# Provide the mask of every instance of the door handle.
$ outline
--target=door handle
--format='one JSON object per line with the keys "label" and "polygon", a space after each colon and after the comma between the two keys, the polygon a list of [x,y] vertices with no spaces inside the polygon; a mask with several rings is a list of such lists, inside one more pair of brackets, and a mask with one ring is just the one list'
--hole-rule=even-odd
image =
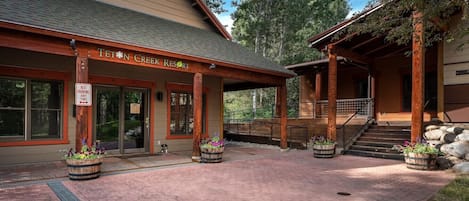
{"label": "door handle", "polygon": [[145,120],[145,127],[148,128],[149,128],[149,117],[146,117]]}

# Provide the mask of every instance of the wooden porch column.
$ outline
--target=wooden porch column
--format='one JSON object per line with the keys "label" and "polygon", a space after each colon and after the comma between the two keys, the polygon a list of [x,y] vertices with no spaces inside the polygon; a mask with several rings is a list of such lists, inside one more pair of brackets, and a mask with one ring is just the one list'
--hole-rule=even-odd
{"label": "wooden porch column", "polygon": [[[76,106],[76,140],[75,138],[76,151],[77,151],[81,150],[82,146],[82,139],[86,139],[88,145],[92,145],[91,139],[88,139],[88,127],[92,125],[88,125],[88,107],[90,106]],[[76,64],[76,83],[88,83],[88,58],[81,55],[77,53]]]}
{"label": "wooden porch column", "polygon": [[337,101],[336,103],[337,95],[337,55],[334,51],[334,46],[332,45],[328,45],[328,55],[329,59],[328,76],[328,118],[327,137],[333,140],[336,140],[336,119]]}
{"label": "wooden porch column", "polygon": [[444,52],[443,48],[443,41],[438,42],[438,50],[437,55],[438,53],[437,60],[437,116],[440,121],[444,121],[445,120],[444,109],[444,65],[443,60],[444,60],[443,56]]}
{"label": "wooden porch column", "polygon": [[196,73],[194,74],[193,83],[193,116],[194,120],[193,137],[193,142],[192,161],[197,162],[201,161],[200,160],[200,149],[199,145],[202,131],[202,111],[203,103],[202,105],[203,93],[203,75],[200,73]]}
{"label": "wooden porch column", "polygon": [[276,118],[280,118],[281,114],[281,106],[282,102],[281,97],[281,91],[279,87],[278,86],[276,90],[276,94],[275,99],[276,97],[275,104],[275,113],[274,117]]}
{"label": "wooden porch column", "polygon": [[321,115],[321,109],[319,107],[318,101],[322,100],[321,99],[321,95],[322,81],[321,71],[317,71],[315,74],[315,103],[314,107],[315,109],[315,115],[317,116]]}
{"label": "wooden porch column", "polygon": [[288,145],[287,144],[287,96],[286,79],[284,79],[281,86],[277,87],[277,91],[279,91],[280,107],[280,148],[283,149],[287,149]]}
{"label": "wooden porch column", "polygon": [[422,13],[418,11],[414,11],[413,16],[413,24],[414,28],[413,32],[412,57],[412,104],[411,109],[412,113],[411,132],[411,142],[416,142],[418,138],[421,138],[422,134],[423,127],[424,97],[424,81],[425,59],[424,36],[424,29],[422,21]]}

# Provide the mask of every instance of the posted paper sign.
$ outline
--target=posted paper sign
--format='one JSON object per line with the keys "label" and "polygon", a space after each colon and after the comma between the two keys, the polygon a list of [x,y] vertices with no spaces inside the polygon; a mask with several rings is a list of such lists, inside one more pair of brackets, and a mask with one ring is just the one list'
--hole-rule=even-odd
{"label": "posted paper sign", "polygon": [[76,83],[75,86],[75,104],[78,106],[91,106],[92,104],[92,85],[88,83]]}

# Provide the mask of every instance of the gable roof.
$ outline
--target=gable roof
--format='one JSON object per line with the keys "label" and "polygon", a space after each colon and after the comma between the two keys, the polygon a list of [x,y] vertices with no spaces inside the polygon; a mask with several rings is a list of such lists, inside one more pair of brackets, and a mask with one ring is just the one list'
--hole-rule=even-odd
{"label": "gable roof", "polygon": [[238,44],[228,40],[217,33],[204,30],[157,17],[102,3],[88,0],[42,0],[38,1],[18,0],[5,0],[0,2],[0,21],[10,23],[28,26],[63,33],[130,45],[173,53],[232,64],[256,70],[261,70],[274,73],[279,73],[288,78],[296,74],[271,61],[246,49]]}
{"label": "gable roof", "polygon": [[353,17],[338,24],[308,39],[310,46],[318,49],[322,48],[323,45],[329,43],[336,33],[338,33],[343,30],[345,29],[357,21],[373,13],[381,8],[387,4],[380,4],[370,9],[364,11],[354,16]]}
{"label": "gable roof", "polygon": [[229,34],[225,28],[214,14],[206,5],[202,0],[195,0],[195,1],[200,7],[202,12],[207,16],[210,21],[210,22],[226,39],[231,40],[232,40],[232,37],[230,33]]}

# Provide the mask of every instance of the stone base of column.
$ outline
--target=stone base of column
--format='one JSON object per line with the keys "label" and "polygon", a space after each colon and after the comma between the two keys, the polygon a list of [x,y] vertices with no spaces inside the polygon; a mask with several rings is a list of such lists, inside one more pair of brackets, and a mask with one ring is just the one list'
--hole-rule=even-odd
{"label": "stone base of column", "polygon": [[195,162],[200,163],[201,159],[201,157],[199,156],[192,156],[192,162]]}
{"label": "stone base of column", "polygon": [[290,148],[282,149],[281,147],[280,152],[286,152],[290,151]]}

